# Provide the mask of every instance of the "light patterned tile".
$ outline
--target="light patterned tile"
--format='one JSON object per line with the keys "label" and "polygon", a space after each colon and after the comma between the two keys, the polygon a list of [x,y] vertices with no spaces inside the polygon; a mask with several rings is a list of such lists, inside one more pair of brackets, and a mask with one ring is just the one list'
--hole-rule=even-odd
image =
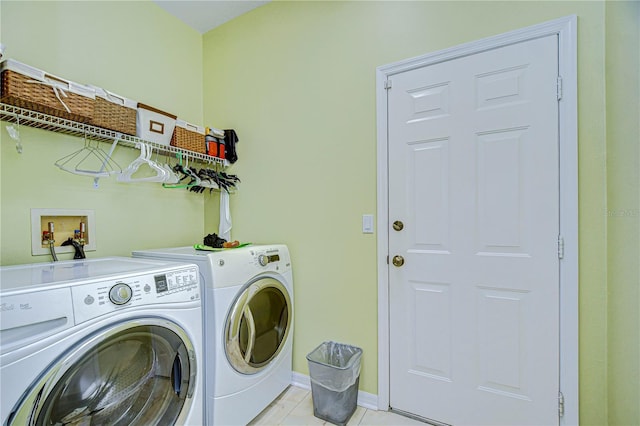
{"label": "light patterned tile", "polygon": [[389,425],[399,426],[416,425],[420,425],[424,426],[426,424],[419,421],[390,412],[367,410],[362,419],[359,425],[366,426]]}
{"label": "light patterned tile", "polygon": [[[303,400],[284,420],[281,424],[284,425],[294,426],[307,425],[332,425],[332,423],[325,421],[314,416],[313,411],[313,402],[312,395],[310,392]],[[358,406],[346,425],[351,426],[355,426],[359,425],[362,418],[367,410],[364,408]]]}
{"label": "light patterned tile", "polygon": [[281,395],[255,418],[248,425],[257,426],[276,425],[280,424],[291,412],[310,392],[301,388],[293,386],[289,386]]}
{"label": "light patterned tile", "polygon": [[295,386],[291,385],[276,399],[279,400],[288,401],[296,404],[300,403],[310,392],[309,390],[305,389]]}
{"label": "light patterned tile", "polygon": [[357,406],[355,411],[349,420],[347,424],[347,426],[356,426],[360,424],[362,420],[363,417],[368,410],[360,406]]}
{"label": "light patterned tile", "polygon": [[[291,385],[268,407],[249,424],[253,426],[274,426],[278,425],[291,426],[314,426],[323,425],[332,426],[332,423],[316,418],[313,414],[313,404],[311,391]],[[376,426],[380,425],[397,426],[424,425],[424,423],[390,412],[370,410],[358,406],[346,426]]]}
{"label": "light patterned tile", "polygon": [[272,403],[262,412],[250,422],[247,424],[250,426],[258,426],[277,425],[290,413],[290,408],[289,408],[282,404],[276,403]]}
{"label": "light patterned tile", "polygon": [[310,391],[305,397],[285,418],[280,424],[283,425],[295,426],[308,425],[323,425],[327,424],[325,421],[314,416],[313,409],[312,395]]}

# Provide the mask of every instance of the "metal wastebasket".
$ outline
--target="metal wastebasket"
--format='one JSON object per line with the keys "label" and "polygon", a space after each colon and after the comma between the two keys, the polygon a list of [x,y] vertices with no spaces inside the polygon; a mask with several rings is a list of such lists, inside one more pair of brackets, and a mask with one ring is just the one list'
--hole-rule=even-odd
{"label": "metal wastebasket", "polygon": [[314,416],[341,426],[345,425],[356,409],[362,349],[354,346],[328,341],[323,343],[307,355],[311,384]]}

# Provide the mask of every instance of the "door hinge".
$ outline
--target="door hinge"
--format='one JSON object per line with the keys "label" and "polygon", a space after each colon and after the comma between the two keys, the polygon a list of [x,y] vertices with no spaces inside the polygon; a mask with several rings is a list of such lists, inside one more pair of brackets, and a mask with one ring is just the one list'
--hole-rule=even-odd
{"label": "door hinge", "polygon": [[558,395],[558,413],[559,417],[563,417],[564,415],[564,407],[565,403],[563,394],[561,393],[563,392],[559,392]]}
{"label": "door hinge", "polygon": [[560,234],[558,237],[558,257],[559,259],[563,259],[564,255],[564,240],[562,236]]}
{"label": "door hinge", "polygon": [[558,101],[562,99],[563,92],[562,87],[562,78],[563,77],[559,76],[557,78],[557,99]]}
{"label": "door hinge", "polygon": [[388,90],[389,89],[392,87],[392,81],[388,79],[384,81],[384,89]]}

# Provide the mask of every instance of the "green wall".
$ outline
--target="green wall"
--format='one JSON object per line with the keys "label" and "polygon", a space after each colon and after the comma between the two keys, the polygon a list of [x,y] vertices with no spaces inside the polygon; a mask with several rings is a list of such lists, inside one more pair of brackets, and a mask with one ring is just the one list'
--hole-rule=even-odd
{"label": "green wall", "polygon": [[[607,124],[615,110],[607,102],[617,100],[606,74],[637,63],[638,53],[637,30],[631,31],[637,8],[598,2],[274,2],[204,34],[204,118],[215,117],[225,126],[240,129],[240,161],[234,168],[243,179],[243,188],[232,200],[235,238],[257,241],[281,241],[290,245],[293,254],[296,291],[296,325],[294,345],[294,370],[307,373],[305,354],[326,338],[360,345],[364,350],[360,389],[377,394],[377,291],[375,235],[365,235],[360,232],[362,214],[376,212],[376,152],[375,67],[571,14],[578,15],[580,287],[580,412],[582,424],[637,424],[638,382],[626,378],[637,374],[638,321],[637,272],[637,217],[626,222],[631,233],[625,238],[608,235],[607,197],[618,196],[630,203],[637,194],[637,178],[633,181],[633,169],[617,178],[631,182],[625,187],[607,184],[611,168],[624,161],[637,171],[637,128],[627,122],[622,138],[627,144],[617,148],[623,159],[612,159],[609,138],[613,136]],[[607,244],[620,244],[632,259],[617,265],[608,265]],[[611,352],[626,341],[633,349],[618,357],[613,368]],[[606,304],[612,292],[620,293],[618,304],[625,304],[623,312]],[[638,91],[628,92],[627,105],[637,109]],[[621,51],[612,58],[606,55],[611,43]],[[607,14],[623,15],[635,11],[623,21]],[[625,301],[622,293],[635,296]]]}
{"label": "green wall", "polygon": [[640,287],[640,179],[640,46],[640,2],[609,2],[606,8],[606,66],[607,174],[607,228],[608,262],[607,266],[608,312],[608,353],[609,425],[627,425],[640,424]]}
{"label": "green wall", "polygon": [[[76,82],[93,84],[130,98],[173,113],[188,121],[202,123],[202,36],[150,2],[54,2],[4,1],[0,2],[1,20],[0,40],[6,47],[6,56]],[[30,208],[90,209],[95,211],[97,252],[87,252],[88,258],[115,255],[129,256],[132,249],[191,244],[204,236],[204,198],[186,191],[164,189],[157,183],[118,184],[114,178],[100,179],[98,190],[93,187],[93,178],[69,174],[54,166],[55,161],[82,148],[82,139],[24,127],[20,129],[24,150],[21,155],[16,152],[14,143],[8,136],[3,122],[0,129],[1,146],[0,157],[1,164],[0,253],[2,265],[51,261],[49,256],[31,257]],[[134,149],[119,146],[115,152],[115,160],[125,168],[140,152]],[[71,258],[72,254],[64,254],[61,259]]]}
{"label": "green wall", "polygon": [[[239,130],[239,162],[230,168],[243,179],[238,193],[231,198],[234,238],[257,243],[283,242],[290,246],[294,263],[296,321],[293,369],[307,374],[305,355],[323,340],[332,339],[362,346],[364,352],[360,389],[377,394],[377,306],[376,235],[361,234],[361,216],[376,211],[376,144],[375,67],[571,14],[578,15],[580,283],[580,412],[582,424],[640,424],[639,354],[640,342],[639,298],[638,159],[638,2],[439,2],[435,1],[343,2],[273,2],[238,18],[202,36],[150,2],[36,2],[3,0],[0,4],[0,41],[7,46],[5,55],[75,81],[91,83],[176,114],[188,121]],[[48,256],[30,256],[29,208],[37,207],[95,209],[99,249],[88,256],[127,255],[132,249],[190,244],[217,230],[218,198],[159,188],[158,184],[121,184],[105,178],[95,190],[91,180],[57,170],[55,160],[82,147],[82,139],[22,127],[23,154],[18,154],[2,123],[0,130],[0,265],[48,261]],[[138,154],[130,148],[117,148],[116,160],[124,166]]]}

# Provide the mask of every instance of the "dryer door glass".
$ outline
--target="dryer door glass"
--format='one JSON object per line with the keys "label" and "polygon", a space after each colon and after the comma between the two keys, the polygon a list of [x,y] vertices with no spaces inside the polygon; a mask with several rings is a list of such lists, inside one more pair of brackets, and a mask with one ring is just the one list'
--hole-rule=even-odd
{"label": "dryer door glass", "polygon": [[279,353],[284,345],[291,326],[292,314],[291,301],[286,287],[278,280],[271,278],[263,278],[249,284],[241,291],[231,309],[227,321],[225,330],[226,336],[226,352],[228,360],[236,371],[246,374],[254,374],[266,367]]}
{"label": "dryer door glass", "polygon": [[186,338],[167,328],[156,325],[139,325],[98,337],[91,345],[83,345],[55,366],[34,389],[33,404],[24,404],[24,410],[18,410],[15,422],[23,424],[52,425],[59,424],[90,425],[173,425],[185,406],[185,401],[190,398],[195,380],[195,369],[192,346]]}

